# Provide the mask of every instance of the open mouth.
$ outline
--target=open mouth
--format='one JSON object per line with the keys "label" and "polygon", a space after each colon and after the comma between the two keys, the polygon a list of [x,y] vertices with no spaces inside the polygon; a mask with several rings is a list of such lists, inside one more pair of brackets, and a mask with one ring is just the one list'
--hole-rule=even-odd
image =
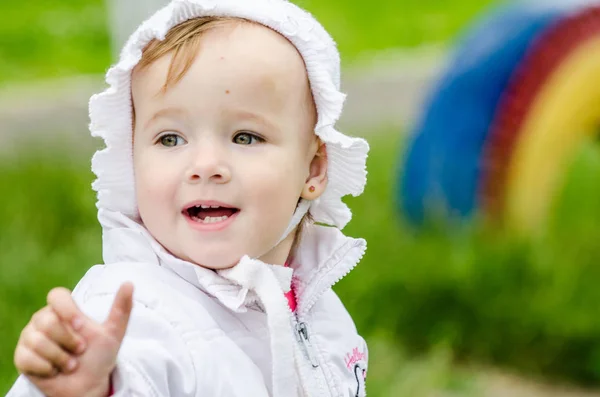
{"label": "open mouth", "polygon": [[240,211],[239,209],[214,205],[195,205],[184,209],[183,213],[195,222],[206,224],[218,223],[226,220]]}

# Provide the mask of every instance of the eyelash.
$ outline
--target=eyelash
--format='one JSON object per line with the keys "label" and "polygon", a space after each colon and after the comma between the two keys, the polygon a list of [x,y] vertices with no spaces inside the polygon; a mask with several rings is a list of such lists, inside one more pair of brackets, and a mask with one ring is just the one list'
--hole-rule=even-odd
{"label": "eyelash", "polygon": [[[265,139],[257,135],[250,132],[240,132],[236,134],[235,134],[232,140],[235,144],[236,142],[236,138],[237,138],[242,135],[244,135],[248,136],[252,139],[255,140],[255,143],[264,143]],[[245,144],[239,144],[242,145],[252,145],[252,141],[251,143]]]}
{"label": "eyelash", "polygon": [[[180,136],[176,134],[171,133],[167,133],[162,135],[157,138],[157,142],[156,143],[163,146],[164,147],[169,147],[167,148],[179,146],[178,144],[180,141],[186,142],[185,139]],[[175,137],[176,139],[176,144],[172,146],[166,145],[163,142],[163,140],[168,137]]]}

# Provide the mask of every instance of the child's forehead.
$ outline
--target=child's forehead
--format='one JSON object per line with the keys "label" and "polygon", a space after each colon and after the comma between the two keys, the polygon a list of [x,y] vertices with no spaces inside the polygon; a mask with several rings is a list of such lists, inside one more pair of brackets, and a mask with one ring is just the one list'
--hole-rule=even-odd
{"label": "child's forehead", "polygon": [[230,27],[229,30],[221,29],[207,32],[206,36],[201,39],[200,51],[208,47],[213,47],[216,53],[223,49],[231,51],[237,51],[239,55],[246,56],[254,62],[260,62],[261,60],[266,64],[288,65],[294,66],[306,74],[306,69],[302,55],[292,43],[286,38],[277,32],[265,26],[255,23],[247,23]]}
{"label": "child's forehead", "polygon": [[273,72],[280,70],[284,72],[299,72],[306,74],[303,58],[295,47],[287,39],[271,29],[255,23],[246,23],[238,25],[225,26],[207,32],[198,42],[198,56],[214,60],[225,60],[228,56],[237,58],[243,67],[250,68],[254,66],[262,68],[271,66]]}
{"label": "child's forehead", "polygon": [[202,63],[205,67],[234,68],[242,75],[269,84],[278,79],[285,80],[291,77],[302,86],[309,81],[304,61],[299,51],[288,39],[272,29],[257,23],[236,18],[217,19],[205,18],[197,18],[171,28],[163,40],[153,40],[143,51],[143,56],[134,70],[134,76],[138,70],[157,69],[157,65],[164,65],[166,60],[169,66],[164,90],[183,79],[195,63]]}
{"label": "child's forehead", "polygon": [[[139,73],[134,72],[134,85],[137,80],[144,80],[143,84],[168,82],[174,70],[183,70],[179,79],[187,81],[203,79],[206,83],[211,84],[211,76],[217,76],[232,84],[228,91],[248,89],[285,95],[295,92],[303,93],[311,90],[303,59],[295,47],[284,37],[269,28],[250,22],[240,23],[230,22],[206,31],[194,41],[189,42],[187,48],[183,47],[181,51],[172,50],[146,65]],[[180,59],[189,56],[181,52],[194,53],[189,59]],[[166,89],[162,93],[166,93],[170,90]]]}

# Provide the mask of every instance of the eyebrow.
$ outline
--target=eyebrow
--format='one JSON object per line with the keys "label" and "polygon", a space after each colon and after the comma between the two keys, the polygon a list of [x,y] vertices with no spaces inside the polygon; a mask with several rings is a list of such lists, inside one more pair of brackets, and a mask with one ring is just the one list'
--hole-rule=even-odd
{"label": "eyebrow", "polygon": [[277,130],[277,126],[267,118],[261,115],[254,113],[250,111],[241,110],[237,110],[234,114],[235,117],[243,120],[247,120],[256,122],[266,127],[271,130]]}
{"label": "eyebrow", "polygon": [[154,122],[158,119],[162,118],[177,117],[183,117],[187,116],[187,112],[181,108],[173,107],[167,107],[169,108],[164,108],[154,113],[152,117],[145,123],[144,128],[146,129]]}
{"label": "eyebrow", "polygon": [[[271,130],[277,130],[277,126],[267,118],[254,112],[243,110],[237,110],[231,113],[236,118],[255,122]],[[184,109],[176,107],[168,107],[160,110],[153,114],[151,118],[145,123],[144,128],[147,129],[152,123],[161,118],[178,117],[187,117],[188,113]]]}

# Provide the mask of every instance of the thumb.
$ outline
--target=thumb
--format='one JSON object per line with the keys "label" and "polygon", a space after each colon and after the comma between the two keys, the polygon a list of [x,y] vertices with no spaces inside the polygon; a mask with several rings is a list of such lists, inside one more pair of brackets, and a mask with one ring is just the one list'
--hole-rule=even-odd
{"label": "thumb", "polygon": [[123,340],[127,327],[133,303],[133,283],[128,282],[121,285],[117,293],[107,320],[103,324],[106,330],[116,339],[120,342]]}

